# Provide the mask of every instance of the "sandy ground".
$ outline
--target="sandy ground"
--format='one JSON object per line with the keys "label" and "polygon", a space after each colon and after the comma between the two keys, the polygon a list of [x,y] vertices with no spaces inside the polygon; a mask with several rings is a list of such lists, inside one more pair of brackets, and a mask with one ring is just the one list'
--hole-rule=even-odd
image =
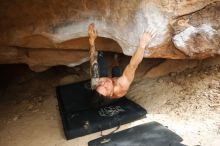
{"label": "sandy ground", "polygon": [[[172,73],[166,76],[154,79],[147,79],[133,83],[127,96],[148,110],[147,118],[133,123],[122,126],[120,130],[142,123],[152,121],[157,121],[166,126],[184,139],[183,144],[189,145],[220,146],[220,66],[204,67],[198,67],[179,73]],[[0,90],[0,146],[86,146],[90,140],[100,137],[100,132],[86,136],[67,141],[65,139],[59,114],[55,92],[55,87],[58,85],[81,80],[88,78],[88,73],[79,67],[69,70],[64,68],[52,69],[42,73],[37,73],[27,72],[20,75]],[[104,132],[108,133],[111,129]]]}

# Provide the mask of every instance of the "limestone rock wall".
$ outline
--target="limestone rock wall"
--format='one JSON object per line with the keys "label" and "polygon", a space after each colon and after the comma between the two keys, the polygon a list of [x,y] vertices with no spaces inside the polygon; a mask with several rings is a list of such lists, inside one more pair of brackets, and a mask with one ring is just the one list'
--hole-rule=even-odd
{"label": "limestone rock wall", "polygon": [[149,26],[157,29],[157,35],[146,51],[144,57],[149,58],[192,59],[203,59],[220,53],[219,49],[220,47],[220,2],[217,0],[193,0],[189,1],[185,0],[79,0],[75,1],[71,0],[49,0],[45,1],[41,0],[11,0],[9,1],[0,1],[0,63],[26,63],[33,69],[40,68],[39,70],[55,65],[62,64],[72,66],[76,65],[88,60],[88,50],[89,48],[87,34],[87,28],[90,23],[95,23],[98,31],[99,38],[96,43],[99,50],[121,52],[127,55],[132,55],[138,44],[139,35]]}

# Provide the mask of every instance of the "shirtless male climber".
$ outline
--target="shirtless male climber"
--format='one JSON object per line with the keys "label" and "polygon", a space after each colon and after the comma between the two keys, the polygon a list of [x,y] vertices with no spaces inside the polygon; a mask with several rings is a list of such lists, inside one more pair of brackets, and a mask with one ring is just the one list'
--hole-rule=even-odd
{"label": "shirtless male climber", "polygon": [[105,97],[112,98],[119,98],[124,96],[127,92],[131,84],[134,79],[135,72],[138,66],[141,62],[143,60],[145,48],[147,47],[156,34],[152,29],[147,28],[144,33],[140,36],[139,43],[139,45],[132,57],[129,64],[126,67],[122,74],[120,74],[120,70],[118,67],[114,67],[112,71],[112,77],[108,77],[107,71],[107,67],[104,66],[104,60],[103,53],[101,52],[97,52],[95,48],[95,40],[97,36],[97,32],[96,31],[95,26],[93,23],[89,25],[88,29],[90,48],[90,61],[91,69],[90,67],[91,79],[91,85],[92,89],[94,89],[100,94]]}

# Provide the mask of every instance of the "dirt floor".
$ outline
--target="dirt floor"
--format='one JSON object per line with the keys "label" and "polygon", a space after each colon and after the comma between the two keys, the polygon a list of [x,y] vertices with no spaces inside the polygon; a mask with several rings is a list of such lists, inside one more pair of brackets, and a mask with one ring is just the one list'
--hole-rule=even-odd
{"label": "dirt floor", "polygon": [[[147,118],[133,123],[122,126],[120,130],[142,123],[152,121],[157,121],[166,126],[184,139],[183,144],[189,145],[220,146],[220,66],[216,65],[211,67],[204,67],[200,66],[186,70],[180,73],[174,73],[155,79],[146,79],[134,82],[128,93],[128,97],[148,110]],[[57,104],[55,89],[57,85],[79,81],[89,77],[88,72],[81,67],[76,67],[72,69],[67,69],[63,66],[58,68],[53,68],[47,71],[40,73],[35,73],[28,71],[16,72],[16,76],[10,77],[10,83],[7,79],[7,84],[2,85],[0,92],[0,146],[86,146],[88,141],[100,137],[100,132],[68,141],[65,140]],[[111,129],[103,132],[108,133]]]}

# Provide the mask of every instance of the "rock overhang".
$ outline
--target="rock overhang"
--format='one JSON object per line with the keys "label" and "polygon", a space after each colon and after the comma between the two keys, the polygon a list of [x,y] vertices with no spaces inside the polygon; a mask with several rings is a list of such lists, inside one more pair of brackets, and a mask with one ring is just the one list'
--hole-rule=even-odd
{"label": "rock overhang", "polygon": [[[58,0],[54,1],[50,0],[44,2],[40,1],[25,1],[21,3],[17,0],[13,1],[1,1],[1,12],[0,17],[2,21],[0,25],[0,53],[2,57],[0,63],[25,63],[31,66],[52,66],[58,64],[62,64],[66,65],[71,64],[78,64],[84,61],[88,58],[88,52],[89,46],[84,44],[88,35],[87,30],[89,23],[95,23],[99,36],[104,38],[97,42],[97,47],[99,50],[121,52],[127,55],[131,56],[137,47],[140,34],[149,26],[157,30],[157,35],[146,51],[144,57],[149,58],[189,59],[203,59],[220,53],[219,49],[220,45],[220,33],[219,27],[220,23],[220,3],[213,0],[185,1],[163,0],[136,0],[132,1],[98,0],[89,1],[85,0],[74,1],[68,0],[64,1]],[[108,42],[109,47],[103,47]],[[66,54],[71,54],[71,57],[67,57]],[[76,42],[81,38],[83,41]],[[60,57],[64,59],[58,59]]]}

